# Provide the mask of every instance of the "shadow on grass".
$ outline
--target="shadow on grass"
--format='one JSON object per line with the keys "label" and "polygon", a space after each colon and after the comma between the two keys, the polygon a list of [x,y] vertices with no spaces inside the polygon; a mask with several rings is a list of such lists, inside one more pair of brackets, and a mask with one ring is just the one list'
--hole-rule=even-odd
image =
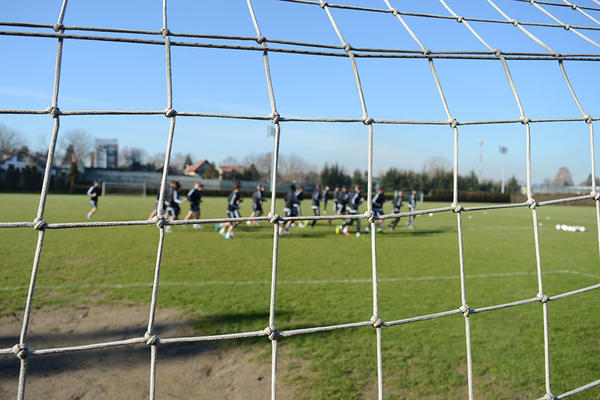
{"label": "shadow on grass", "polygon": [[[28,376],[46,376],[68,371],[103,368],[144,365],[149,365],[150,357],[150,348],[144,344],[136,344],[102,349],[38,356],[29,356],[28,369]],[[225,333],[217,325],[231,326],[236,324],[247,325],[257,321],[265,321],[259,327],[238,330],[234,328],[225,330],[229,333],[252,330],[258,330],[268,325],[269,312],[251,312],[249,313],[234,313],[220,314],[179,322],[155,323],[155,331],[158,336],[177,337],[216,334]],[[100,343],[144,336],[146,326],[135,324],[124,327],[86,332],[46,332],[40,335],[32,333],[29,338],[30,346],[36,349],[80,345],[78,344]],[[245,346],[262,343],[266,344],[270,341],[265,337],[255,337],[230,340],[186,343],[159,344],[159,356],[161,360],[192,358],[210,350],[232,346]],[[16,385],[20,363],[16,356],[8,355],[0,358],[0,383],[9,384],[13,379]],[[9,348],[19,341],[17,335],[0,336],[0,348]],[[286,315],[287,311],[278,311],[278,315]]]}
{"label": "shadow on grass", "polygon": [[419,230],[418,228],[412,229],[407,229],[397,230],[390,232],[386,232],[387,235],[394,236],[432,236],[456,231],[456,227],[452,226],[446,227],[440,227],[435,229],[431,229]]}

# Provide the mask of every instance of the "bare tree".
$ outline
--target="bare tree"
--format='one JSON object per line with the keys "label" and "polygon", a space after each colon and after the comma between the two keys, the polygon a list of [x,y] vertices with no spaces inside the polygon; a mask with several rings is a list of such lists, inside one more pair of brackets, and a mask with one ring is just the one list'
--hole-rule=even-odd
{"label": "bare tree", "polygon": [[270,176],[271,167],[272,159],[272,155],[271,151],[266,153],[261,153],[257,154],[253,153],[246,156],[244,158],[243,164],[247,166],[254,165],[258,171],[262,180],[268,180]]}
{"label": "bare tree", "polygon": [[119,166],[140,168],[146,161],[147,156],[145,150],[141,148],[133,147],[125,147],[119,151]]}
{"label": "bare tree", "polygon": [[176,173],[181,173],[185,167],[185,163],[186,155],[178,152],[178,153],[173,154],[171,155],[171,159],[169,165],[172,170]]}
{"label": "bare tree", "polygon": [[221,165],[234,166],[239,166],[240,164],[239,160],[236,158],[232,156],[226,156],[222,161]]}
{"label": "bare tree", "polygon": [[573,182],[572,175],[568,167],[560,167],[553,181],[553,185],[558,186],[573,186]]}
{"label": "bare tree", "polygon": [[84,130],[72,130],[66,132],[61,141],[60,149],[63,149],[63,153],[67,153],[68,148],[71,160],[77,163],[88,160],[90,152],[93,151],[92,137]]}
{"label": "bare tree", "polygon": [[152,156],[148,158],[148,163],[151,167],[153,169],[157,169],[163,166],[164,163],[165,153],[157,153]]}
{"label": "bare tree", "polygon": [[442,157],[436,156],[437,157],[432,157],[426,160],[424,166],[424,170],[426,174],[430,177],[434,176],[438,176],[451,170],[451,163],[446,159]]}
{"label": "bare tree", "polygon": [[15,131],[9,128],[2,124],[0,124],[0,154],[8,153],[23,146],[24,146],[24,142],[19,134]]}
{"label": "bare tree", "polygon": [[300,181],[304,180],[312,171],[316,170],[316,167],[310,164],[305,161],[300,157],[293,153],[286,155],[280,155],[279,162],[278,170],[279,174],[287,180],[294,181]]}

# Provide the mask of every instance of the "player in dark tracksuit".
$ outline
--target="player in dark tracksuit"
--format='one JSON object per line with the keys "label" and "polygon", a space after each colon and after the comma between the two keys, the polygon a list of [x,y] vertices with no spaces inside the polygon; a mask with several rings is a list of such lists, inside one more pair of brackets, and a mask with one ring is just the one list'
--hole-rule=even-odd
{"label": "player in dark tracksuit", "polygon": [[[372,209],[374,213],[375,219],[376,219],[383,214],[383,206],[386,200],[384,193],[384,189],[381,187],[377,189],[377,193],[373,196],[372,201]],[[378,232],[383,233],[383,222],[384,221],[380,220],[377,222],[378,226]]]}
{"label": "player in dark tracksuit", "polygon": [[[178,181],[171,181],[166,193],[165,201],[167,214],[170,221],[177,220],[180,213],[180,209],[179,205],[185,201],[179,197],[179,190],[181,187]],[[170,226],[166,225],[165,231],[170,233],[171,229]]]}
{"label": "player in dark tracksuit", "polygon": [[[360,205],[364,200],[361,196],[361,189],[359,185],[355,185],[355,191],[349,194],[347,209],[349,215],[358,215],[358,209]],[[343,227],[343,233],[346,235],[351,235],[348,231],[348,227],[354,224],[354,218],[344,222]],[[357,223],[357,237],[360,237],[361,223],[360,219],[356,219]]]}
{"label": "player in dark tracksuit", "polygon": [[[293,183],[290,187],[290,191],[286,195],[284,199],[285,203],[284,211],[286,217],[297,217],[297,206],[298,200],[296,192],[296,187]],[[279,230],[279,234],[282,234],[284,232],[289,235],[290,233],[290,228],[293,222],[294,221],[288,220],[283,225]]]}
{"label": "player in dark tracksuit", "polygon": [[[198,219],[200,218],[200,204],[202,201],[202,197],[203,185],[198,182],[194,182],[194,186],[187,194],[187,199],[190,204],[190,209],[184,219],[187,220],[191,218]],[[192,226],[197,229],[201,229],[201,225],[195,224]]]}
{"label": "player in dark tracksuit", "polygon": [[[391,211],[395,214],[399,213],[401,208],[402,208],[403,195],[402,191],[399,191],[397,195],[392,199],[393,211]],[[392,230],[394,230],[400,220],[400,217],[396,217],[392,222],[388,224],[388,227]]]}
{"label": "player in dark tracksuit", "polygon": [[[334,197],[334,201],[337,200],[336,205],[336,215],[345,215],[346,213],[347,206],[349,199],[349,194],[346,186],[344,185],[341,190],[337,192],[337,196]],[[342,225],[336,225],[336,234],[339,234],[342,228]]]}
{"label": "player in dark tracksuit", "polygon": [[88,220],[92,220],[91,219],[93,215],[97,210],[98,206],[98,198],[101,194],[101,190],[99,186],[99,183],[96,179],[91,187],[88,189],[87,194],[90,198],[90,202],[92,206],[91,210],[88,212],[87,217]]}
{"label": "player in dark tracksuit", "polygon": [[[252,198],[252,205],[253,211],[250,217],[258,217],[262,215],[264,211],[262,206],[265,200],[264,196],[265,186],[263,185],[258,185],[257,190],[253,193]],[[257,221],[247,221],[247,225],[257,225]]]}
{"label": "player in dark tracksuit", "polygon": [[334,215],[337,214],[337,205],[339,197],[340,190],[339,187],[336,186],[334,189],[332,197],[333,203],[333,213]]}
{"label": "player in dark tracksuit", "polygon": [[[409,211],[414,212],[412,211],[416,211],[416,190],[412,190],[411,194],[409,197]],[[415,216],[411,215],[409,219],[408,226],[408,227],[412,229],[413,227],[413,223]]]}
{"label": "player in dark tracksuit", "polygon": [[[238,190],[242,187],[240,182],[236,182],[233,187],[232,191],[228,197],[227,214],[229,218],[240,218],[239,208],[242,201],[241,195]],[[225,239],[231,239],[233,236],[233,230],[237,225],[237,221],[229,221],[222,224],[216,224],[215,230],[218,230],[221,235],[224,235]]]}
{"label": "player in dark tracksuit", "polygon": [[330,188],[329,186],[325,186],[325,187],[321,194],[321,198],[323,202],[323,214],[327,214],[328,195],[330,190]]}
{"label": "player in dark tracksuit", "polygon": [[[322,198],[321,184],[318,184],[315,189],[312,196],[312,203],[311,207],[315,216],[320,216],[320,205]],[[313,220],[309,226],[314,227],[317,221],[318,220]]]}
{"label": "player in dark tracksuit", "polygon": [[[149,219],[153,218],[157,215],[160,196],[160,186],[157,190],[157,193],[155,202],[155,206],[154,210],[150,213]],[[163,215],[166,213],[167,205],[166,201],[167,197],[167,193],[168,187],[164,187],[163,206]]]}
{"label": "player in dark tracksuit", "polygon": [[[298,186],[295,193],[296,199],[294,206],[296,209],[296,216],[302,216],[301,205],[302,200],[304,199],[303,188],[302,186]],[[302,228],[306,227],[305,226],[301,221],[298,221],[298,226]]]}

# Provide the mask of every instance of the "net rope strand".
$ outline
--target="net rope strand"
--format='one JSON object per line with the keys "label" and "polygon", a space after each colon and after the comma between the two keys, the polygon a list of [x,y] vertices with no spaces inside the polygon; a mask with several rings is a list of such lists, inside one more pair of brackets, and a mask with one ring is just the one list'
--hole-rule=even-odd
{"label": "net rope strand", "polygon": [[[526,1],[556,22],[552,24],[522,22],[511,18],[491,0],[487,2],[506,20],[487,20],[459,16],[442,0],[441,4],[452,15],[440,15],[405,12],[393,8],[388,0],[384,0],[389,9],[381,9],[330,4],[323,1],[285,0],[294,3],[320,6],[325,12],[340,41],[340,46],[265,38],[261,33],[251,0],[246,0],[256,37],[170,33],[167,22],[167,0],[163,0],[163,23],[160,31],[150,31],[89,27],[65,27],[63,23],[68,1],[63,0],[57,23],[50,25],[11,22],[0,22],[4,26],[53,29],[55,33],[0,31],[0,35],[47,37],[58,39],[51,106],[44,110],[22,110],[0,109],[0,114],[48,114],[54,121],[36,218],[31,222],[0,222],[0,228],[33,228],[38,231],[34,257],[19,340],[12,348],[0,349],[0,355],[14,355],[20,360],[17,399],[24,399],[28,357],[131,346],[145,344],[150,347],[150,362],[149,399],[156,398],[157,344],[208,342],[266,336],[272,345],[271,376],[271,399],[277,399],[277,349],[279,338],[371,326],[376,328],[377,352],[377,379],[378,397],[383,399],[382,329],[461,314],[464,318],[468,368],[467,381],[469,399],[473,399],[470,324],[470,315],[541,302],[543,309],[545,393],[541,400],[565,398],[600,385],[599,379],[557,396],[551,393],[548,303],[600,289],[600,284],[552,295],[544,294],[543,287],[537,207],[574,201],[595,200],[597,225],[600,233],[600,197],[596,184],[594,137],[593,121],[600,120],[586,113],[570,81],[563,60],[600,61],[600,54],[561,55],[526,29],[527,25],[557,27],[569,30],[596,47],[600,46],[578,30],[596,30],[600,28],[571,26],[558,19],[541,5],[571,7],[595,23],[599,20],[582,10],[598,11],[591,7],[583,7],[563,0],[564,4],[533,0]],[[271,186],[272,197],[270,213],[267,217],[247,218],[216,218],[169,222],[162,217],[146,220],[61,223],[48,223],[44,219],[49,180],[62,116],[93,115],[165,115],[170,121],[159,196],[158,215],[162,215],[176,116],[270,120],[276,128],[273,151]],[[453,201],[449,207],[382,215],[378,219],[384,219],[431,213],[457,213],[461,306],[456,309],[384,322],[379,318],[375,222],[371,204],[373,176],[373,127],[375,123],[407,125],[415,124],[436,125],[450,125],[453,133],[454,162],[453,167]],[[159,235],[147,330],[143,336],[108,342],[41,349],[28,349],[27,336],[40,260],[46,229],[73,229],[144,225],[157,224]],[[166,226],[235,221],[270,221],[274,227],[269,323],[263,330],[215,335],[161,338],[155,334],[155,323],[161,261]],[[339,219],[367,219],[371,227],[373,312],[369,320],[278,331],[275,325],[278,257],[279,225],[285,221]],[[355,216],[322,216],[282,217],[276,214],[276,190],[280,135],[280,122],[345,122],[362,123],[368,126],[368,205],[366,213]],[[165,46],[165,64],[167,95],[167,106],[163,111],[141,110],[117,110],[61,111],[58,106],[63,44],[64,40],[105,40]],[[537,296],[501,304],[470,308],[467,300],[462,228],[462,213],[475,211],[511,209],[516,207],[529,207],[532,215],[538,285]],[[171,45],[221,48],[240,51],[249,50],[262,52],[271,111],[269,116],[176,112],[173,107],[172,88]],[[526,136],[527,202],[462,208],[458,202],[458,125],[484,125],[496,123],[520,123],[524,125]],[[268,55],[270,51],[325,56],[349,57],[363,114],[361,118],[304,118],[280,116],[277,111]],[[355,57],[426,58],[449,121],[373,120],[368,114]],[[583,120],[589,127],[592,192],[587,195],[536,202],[531,188],[531,123],[553,123]],[[520,119],[480,121],[457,121],[452,117],[433,63],[436,58],[474,59],[495,59],[501,62],[520,114]],[[525,115],[507,60],[556,60],[572,98],[582,116],[575,118],[531,119]],[[397,18],[420,47],[420,51],[391,49],[354,48],[346,42],[331,12],[331,8],[347,9],[359,12],[378,12],[391,14]],[[487,51],[431,51],[425,48],[401,16],[448,19],[461,23],[483,44]],[[518,53],[504,52],[489,45],[468,22],[511,23],[548,53]],[[118,37],[104,37],[64,34],[66,29],[115,33],[162,35],[163,41]],[[255,40],[260,46],[239,46],[210,43],[172,42],[170,36],[226,40]],[[276,48],[268,46],[268,42],[286,45],[342,50],[338,52]],[[598,241],[600,257],[600,235]]]}
{"label": "net rope strand", "polygon": [[[531,179],[530,172],[531,168],[530,151],[530,133],[529,124],[527,124],[527,165],[528,169],[527,184],[527,195],[532,214],[536,260],[538,275],[538,287],[539,291],[537,296],[542,304],[544,331],[544,349],[545,381],[546,393],[544,397],[550,399],[554,399],[555,397],[551,390],[549,336],[547,295],[543,292],[543,285],[539,238],[539,232],[536,203],[532,196],[531,189]],[[592,191],[591,195],[595,198],[596,206],[597,226],[600,227],[600,201],[596,192],[595,175],[594,135],[593,126],[591,119],[585,119],[589,127]],[[588,117],[585,112],[569,80],[563,61],[559,59],[558,61],[559,67],[573,99],[576,105],[584,117]],[[548,52],[556,54],[551,48],[534,35],[525,28],[516,24],[514,25],[535,42],[545,48]],[[535,0],[531,0],[530,3],[545,14],[559,23],[564,24],[542,7],[537,4]],[[597,46],[597,44],[580,33],[565,26],[565,29],[570,30],[587,41]],[[491,0],[487,1],[501,14],[506,18],[511,19]],[[598,239],[600,252],[600,230]]]}
{"label": "net rope strand", "polygon": [[[13,351],[20,360],[20,366],[18,382],[17,397],[18,400],[24,399],[25,393],[27,362],[27,337],[36,282],[40,259],[43,248],[45,229],[47,222],[43,220],[50,178],[50,172],[54,156],[60,124],[58,102],[62,59],[63,39],[59,38],[57,46],[52,101],[51,111],[50,114],[53,119],[54,125],[50,142],[46,166],[44,174],[37,214],[32,226],[38,231],[38,238],[35,250],[29,288],[26,301],[21,330],[18,344],[13,347]],[[67,5],[67,0],[63,0],[57,23],[53,28],[58,32],[62,32],[62,27]]]}
{"label": "net rope strand", "polygon": [[[462,208],[459,204],[458,195],[458,165],[459,161],[458,146],[458,140],[459,132],[457,123],[451,112],[442,88],[433,58],[429,58],[428,63],[441,101],[448,119],[449,124],[453,134],[453,192],[452,211],[456,213],[457,219],[458,240],[460,280],[461,308],[464,317],[467,366],[467,383],[469,400],[473,400],[473,389],[472,356],[470,328],[469,308],[466,296],[466,288],[463,246],[462,221]],[[402,16],[392,7],[389,0],[384,0],[385,3],[405,29],[421,49],[422,52],[427,55],[430,51],[426,48],[406,22]]]}
{"label": "net rope strand", "polygon": [[376,330],[377,391],[379,400],[383,400],[383,369],[382,346],[382,328],[383,322],[379,316],[378,304],[377,259],[376,236],[376,228],[372,206],[373,144],[373,120],[368,113],[359,72],[351,45],[345,40],[326,2],[320,0],[320,6],[325,12],[341,44],[348,55],[351,64],[358,96],[362,112],[362,121],[368,128],[368,159],[367,182],[367,210],[364,215],[367,219],[370,225],[371,245],[372,283],[372,315],[370,319],[372,325]]}
{"label": "net rope strand", "polygon": [[262,34],[253,8],[251,0],[247,0],[247,5],[254,28],[257,36],[255,41],[263,47],[263,61],[271,111],[271,121],[275,128],[275,132],[272,165],[271,188],[271,199],[270,212],[268,217],[273,226],[273,245],[272,262],[271,285],[269,307],[269,317],[268,326],[263,330],[271,342],[271,399],[276,400],[278,340],[278,332],[275,325],[276,295],[277,287],[278,256],[279,236],[279,216],[275,213],[276,201],[277,171],[279,152],[280,135],[279,114],[277,110],[270,70],[266,39]]}
{"label": "net rope strand", "polygon": [[[434,52],[427,56],[418,53],[413,50],[407,49],[365,48],[355,48],[354,57],[359,58],[427,58],[460,59],[494,59],[494,55],[483,52],[463,51],[449,51],[445,50]],[[84,35],[22,31],[0,31],[0,36],[32,37],[49,38],[58,38],[78,40],[114,42],[164,46],[163,40],[110,36]],[[268,51],[296,54],[316,55],[338,57],[348,57],[344,51],[328,51],[294,48],[294,46],[302,47],[329,48],[329,46],[319,43],[290,42],[281,40],[271,39],[273,43],[287,44],[293,47],[268,47]],[[171,41],[171,46],[237,50],[263,52],[264,48],[260,46],[240,45],[211,42],[191,42]],[[512,56],[507,59],[523,60],[551,60],[552,58],[544,54],[525,52],[514,52],[506,54]],[[596,53],[584,54],[571,54],[567,53],[560,56],[565,60],[584,61],[595,60],[600,56]],[[572,24],[571,28],[578,29],[583,29]],[[556,26],[564,29],[565,25],[556,24]],[[521,25],[532,25],[517,21]],[[335,46],[334,50],[343,50]],[[593,28],[600,31],[600,27]]]}

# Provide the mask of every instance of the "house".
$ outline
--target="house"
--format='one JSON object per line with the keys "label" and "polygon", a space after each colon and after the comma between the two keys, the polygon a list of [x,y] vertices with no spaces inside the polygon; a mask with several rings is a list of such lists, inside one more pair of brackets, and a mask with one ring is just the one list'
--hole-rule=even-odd
{"label": "house", "polygon": [[238,179],[242,172],[244,168],[240,166],[228,166],[222,165],[218,167],[217,166],[217,171],[219,174],[219,179],[229,179],[233,180]]}
{"label": "house", "polygon": [[186,167],[183,171],[184,175],[197,176],[202,176],[206,173],[210,171],[214,171],[215,169],[211,163],[204,159],[194,164],[186,166]]}
{"label": "house", "polygon": [[34,154],[30,152],[27,148],[21,148],[23,149],[15,150],[6,154],[0,158],[0,170],[8,170],[11,165],[16,171],[17,169],[20,173],[24,171],[25,167],[30,166],[36,166],[38,169],[43,171],[45,168],[45,160],[38,157]]}

